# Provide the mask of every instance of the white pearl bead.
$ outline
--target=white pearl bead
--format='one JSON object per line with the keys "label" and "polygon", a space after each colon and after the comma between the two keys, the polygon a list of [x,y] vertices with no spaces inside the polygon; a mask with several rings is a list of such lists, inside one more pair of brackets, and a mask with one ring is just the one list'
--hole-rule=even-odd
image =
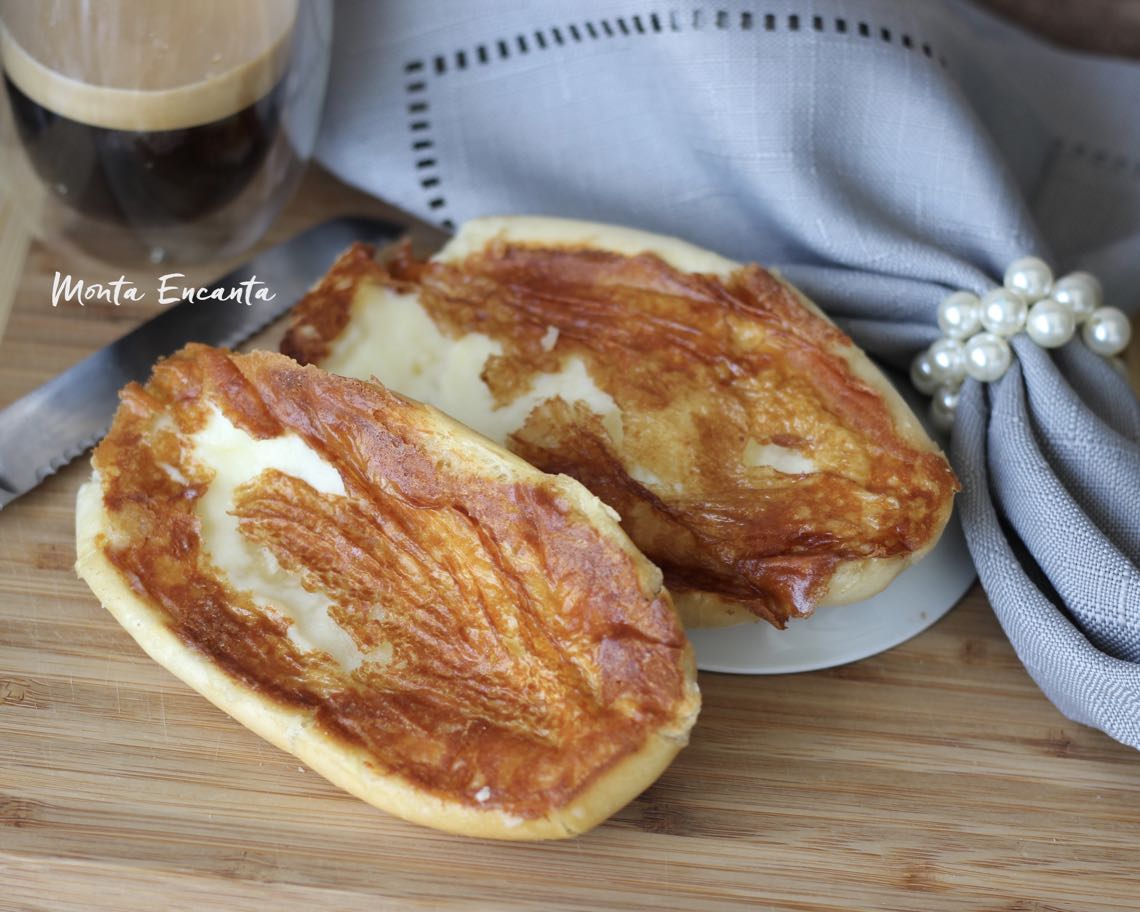
{"label": "white pearl bead", "polygon": [[912,384],[922,395],[931,395],[938,386],[938,381],[935,377],[933,365],[928,352],[924,351],[915,357],[911,365],[910,374]]}
{"label": "white pearl bead", "polygon": [[1075,331],[1076,323],[1073,313],[1063,304],[1051,298],[1044,298],[1033,305],[1029,312],[1026,323],[1026,332],[1032,341],[1045,348],[1054,348],[1064,345],[1071,339]]}
{"label": "white pearl bead", "polygon": [[966,373],[971,377],[983,382],[992,382],[1003,376],[1010,366],[1012,359],[1012,353],[1007,341],[1000,336],[987,332],[982,332],[969,339],[964,347],[965,365]]}
{"label": "white pearl bead", "polygon": [[1031,302],[1037,300],[1048,294],[1053,281],[1052,271],[1046,262],[1036,257],[1023,257],[1011,263],[1005,273],[1003,282],[1006,289],[1020,293]]}
{"label": "white pearl bead", "polygon": [[953,424],[959,399],[959,392],[957,388],[939,387],[934,394],[930,406],[930,415],[932,422],[937,429],[943,431],[949,431]]}
{"label": "white pearl bead", "polygon": [[938,309],[938,323],[943,333],[953,339],[966,339],[981,329],[981,303],[977,296],[968,292],[960,291],[952,294],[942,301]]}
{"label": "white pearl bead", "polygon": [[996,288],[985,294],[981,300],[982,311],[981,320],[984,329],[991,333],[1002,336],[1012,336],[1023,328],[1027,314],[1028,306],[1025,297],[1018,292],[1003,288]]}
{"label": "white pearl bead", "polygon": [[965,377],[964,351],[961,341],[943,338],[934,342],[927,351],[932,367],[932,375],[938,385],[947,385],[956,386],[961,384]]}
{"label": "white pearl bead", "polygon": [[1114,356],[1122,352],[1128,346],[1131,336],[1131,327],[1127,316],[1115,307],[1100,307],[1093,312],[1082,327],[1082,337],[1086,345],[1097,354],[1108,357]]}
{"label": "white pearl bead", "polygon": [[1102,303],[1103,295],[1101,284],[1096,277],[1086,272],[1075,272],[1059,278],[1054,285],[1050,296],[1070,309],[1074,315],[1076,322],[1081,324]]}

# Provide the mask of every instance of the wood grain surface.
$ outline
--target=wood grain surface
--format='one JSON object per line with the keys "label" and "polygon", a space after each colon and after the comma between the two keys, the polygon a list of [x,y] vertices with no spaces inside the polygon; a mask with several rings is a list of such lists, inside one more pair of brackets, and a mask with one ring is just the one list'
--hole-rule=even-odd
{"label": "wood grain surface", "polygon": [[[73,575],[73,504],[77,486],[90,470],[82,459],[0,513],[0,910],[22,910],[599,909],[960,910],[1135,910],[1140,903],[1140,754],[1062,717],[1035,687],[1012,652],[979,588],[926,633],[884,655],[828,671],[768,678],[701,674],[704,709],[690,745],[660,781],[601,828],[573,842],[511,845],[453,837],[404,823],[353,799],[239,726],[146,657]],[[0,407],[149,315],[143,305],[51,308],[48,290],[60,257],[33,245],[0,350]],[[384,209],[315,171],[271,241],[333,214]]]}

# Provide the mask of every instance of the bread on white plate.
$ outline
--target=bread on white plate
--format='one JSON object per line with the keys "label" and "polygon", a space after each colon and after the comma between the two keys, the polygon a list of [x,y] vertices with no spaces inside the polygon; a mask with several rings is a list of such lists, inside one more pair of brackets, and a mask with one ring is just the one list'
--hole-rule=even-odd
{"label": "bread on white plate", "polygon": [[949,517],[957,482],[942,453],[883,374],[814,304],[777,276],[756,265],[742,265],[674,238],[606,225],[535,216],[472,220],[430,260],[416,261],[407,245],[381,265],[363,245],[349,249],[294,311],[281,351],[345,376],[375,377],[392,388],[432,404],[546,470],[572,475],[616,510],[633,542],[661,568],[686,625],[709,626],[763,619],[779,626],[818,607],[868,599],[935,545]]}
{"label": "bread on white plate", "polygon": [[582,833],[611,815],[656,779],[686,742],[700,705],[692,651],[658,570],[630,543],[609,508],[570,477],[547,475],[437,411],[377,385],[337,377],[266,351],[240,355],[194,344],[157,365],[147,386],[127,386],[111,430],[93,455],[94,474],[78,493],[77,570],[106,608],[150,656],[243,724],[354,795],[410,821],[457,833],[504,839],[550,839]]}

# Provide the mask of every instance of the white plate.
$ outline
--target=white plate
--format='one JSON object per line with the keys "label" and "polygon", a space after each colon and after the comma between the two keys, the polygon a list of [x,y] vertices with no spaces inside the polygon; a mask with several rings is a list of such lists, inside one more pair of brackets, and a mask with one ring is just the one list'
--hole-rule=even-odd
{"label": "white plate", "polygon": [[[744,674],[778,674],[818,670],[852,662],[883,652],[917,635],[947,613],[973,584],[976,574],[955,509],[938,544],[925,559],[901,573],[884,591],[862,603],[819,609],[807,619],[791,621],[783,632],[764,621],[721,628],[689,630],[699,670]],[[902,376],[884,370],[929,430],[926,404]],[[934,435],[945,448],[944,437]]]}
{"label": "white plate", "polygon": [[700,670],[745,674],[780,674],[829,668],[875,655],[915,636],[947,613],[970,587],[976,575],[955,510],[938,544],[926,558],[903,572],[882,593],[857,604],[818,609],[809,619],[792,620],[782,632],[766,622],[689,631]]}

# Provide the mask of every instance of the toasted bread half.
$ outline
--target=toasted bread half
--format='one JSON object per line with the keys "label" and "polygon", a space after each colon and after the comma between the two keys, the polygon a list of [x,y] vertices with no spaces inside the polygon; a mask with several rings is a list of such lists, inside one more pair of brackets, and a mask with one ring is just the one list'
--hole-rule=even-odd
{"label": "toasted bread half", "polygon": [[429,402],[546,470],[571,474],[618,511],[632,540],[660,567],[687,626],[713,626],[763,618],[778,626],[819,606],[850,603],[870,597],[935,545],[950,514],[956,481],[946,460],[894,388],[864,354],[802,294],[761,267],[736,263],[676,239],[610,226],[547,218],[513,217],[471,221],[434,258],[417,262],[406,247],[381,266],[363,246],[347,251],[296,309],[282,351],[346,376],[376,377],[396,390]]}
{"label": "toasted bread half", "polygon": [[127,386],[111,431],[93,454],[94,475],[78,494],[77,570],[104,605],[150,656],[249,728],[363,800],[408,820],[457,833],[504,839],[550,839],[579,834],[607,818],[657,778],[685,743],[700,706],[692,652],[658,570],[631,544],[608,507],[569,477],[547,475],[437,411],[376,385],[330,375],[273,353],[236,354],[194,345],[158,365],[147,386]]}

